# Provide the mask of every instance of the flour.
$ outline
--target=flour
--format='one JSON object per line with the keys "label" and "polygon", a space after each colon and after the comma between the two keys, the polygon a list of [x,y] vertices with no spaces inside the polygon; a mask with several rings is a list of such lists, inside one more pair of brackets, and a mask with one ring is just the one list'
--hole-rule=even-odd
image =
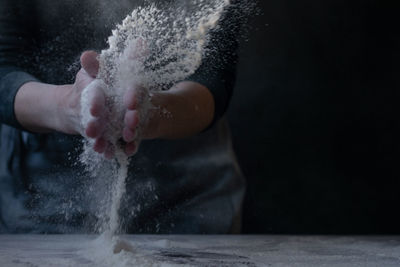
{"label": "flour", "polygon": [[[99,222],[98,231],[104,231],[101,244],[110,244],[109,251],[119,252],[133,249],[127,245],[115,240],[114,234],[124,232],[120,227],[119,209],[122,197],[125,193],[125,181],[128,174],[129,160],[123,150],[122,133],[125,109],[123,105],[123,97],[126,91],[135,88],[139,97],[138,111],[140,121],[135,141],[139,145],[142,138],[142,130],[147,121],[149,110],[155,108],[151,104],[151,94],[156,91],[165,90],[194,73],[201,63],[202,58],[206,52],[205,47],[209,39],[208,32],[216,26],[224,10],[229,4],[228,0],[207,1],[203,0],[195,0],[176,9],[170,8],[161,9],[154,5],[137,8],[118,25],[108,40],[109,48],[102,51],[99,57],[100,67],[98,77],[82,92],[81,107],[81,120],[83,128],[93,119],[90,113],[90,101],[94,90],[102,89],[106,98],[106,106],[109,122],[105,129],[105,136],[112,146],[115,152],[115,159],[107,160],[93,150],[93,140],[86,138],[81,160],[86,166],[90,174],[101,179],[107,174],[109,183],[105,183],[105,188],[112,193],[101,198],[103,202],[99,202]],[[168,113],[167,109],[161,112]]]}

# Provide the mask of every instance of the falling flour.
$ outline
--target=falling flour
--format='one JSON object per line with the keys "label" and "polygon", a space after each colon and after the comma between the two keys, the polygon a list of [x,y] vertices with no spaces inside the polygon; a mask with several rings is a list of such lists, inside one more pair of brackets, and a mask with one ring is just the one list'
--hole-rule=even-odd
{"label": "falling flour", "polygon": [[105,130],[105,136],[114,149],[115,153],[115,160],[107,160],[93,150],[93,140],[87,137],[84,142],[84,150],[80,160],[86,165],[89,172],[93,177],[100,176],[102,167],[105,163],[111,166],[111,196],[106,198],[105,202],[99,213],[99,231],[104,231],[109,240],[114,240],[113,248],[124,247],[113,239],[114,234],[122,232],[119,228],[120,222],[118,214],[122,197],[125,193],[125,183],[128,173],[129,160],[123,150],[121,139],[124,115],[123,96],[126,91],[136,87],[139,98],[138,111],[140,121],[135,141],[139,147],[142,128],[146,123],[149,110],[155,108],[151,104],[151,96],[153,92],[165,90],[194,73],[201,63],[202,58],[206,52],[205,47],[209,38],[208,32],[216,26],[225,9],[229,4],[229,0],[208,1],[204,0],[187,1],[179,7],[159,8],[155,4],[137,8],[118,25],[108,40],[109,48],[102,51],[99,57],[100,67],[98,77],[83,91],[81,101],[81,115],[83,128],[91,121],[90,108],[89,104],[94,90],[102,89],[106,98],[106,108],[109,122]]}

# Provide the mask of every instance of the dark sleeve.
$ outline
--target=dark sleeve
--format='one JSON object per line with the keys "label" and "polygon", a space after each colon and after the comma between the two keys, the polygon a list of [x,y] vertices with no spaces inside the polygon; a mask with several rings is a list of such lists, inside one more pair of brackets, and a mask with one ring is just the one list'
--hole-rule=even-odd
{"label": "dark sleeve", "polygon": [[9,125],[18,128],[23,129],[16,119],[14,109],[14,102],[17,91],[24,83],[31,81],[37,81],[33,76],[23,71],[21,67],[24,59],[23,54],[30,50],[32,44],[33,24],[34,26],[32,1],[20,0],[0,0],[0,123]]}
{"label": "dark sleeve", "polygon": [[222,17],[218,27],[214,30],[211,33],[209,44],[206,48],[206,52],[201,65],[196,72],[187,79],[188,80],[197,82],[207,87],[213,95],[215,103],[215,110],[213,122],[211,123],[210,127],[215,124],[215,122],[223,116],[227,109],[232,95],[236,77],[236,66],[238,58],[237,52],[238,46],[238,37],[241,31],[240,14],[237,13],[240,12],[239,5],[231,5],[225,12]]}

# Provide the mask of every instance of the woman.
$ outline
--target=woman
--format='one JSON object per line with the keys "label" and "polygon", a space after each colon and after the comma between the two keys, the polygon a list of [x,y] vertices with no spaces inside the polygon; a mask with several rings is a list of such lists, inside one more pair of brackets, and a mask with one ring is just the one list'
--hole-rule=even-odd
{"label": "woman", "polygon": [[[99,90],[91,104],[91,112],[96,118],[83,130],[80,124],[79,116],[80,110],[79,103],[81,91],[96,77],[98,70],[97,54],[93,51],[81,52],[90,49],[100,50],[106,47],[105,41],[112,27],[136,6],[137,1],[121,1],[106,7],[95,6],[89,1],[29,1],[1,0],[0,11],[0,65],[1,123],[0,204],[1,232],[79,233],[97,231],[99,204],[107,188],[90,186],[97,181],[90,179],[78,159],[81,149],[81,135],[85,134],[96,140],[93,149],[111,159],[113,153],[101,133],[108,119],[101,115],[104,108],[104,97]],[[240,211],[244,190],[244,183],[232,151],[227,127],[223,116],[233,89],[235,70],[237,24],[232,23],[229,17],[234,17],[235,10],[231,8],[221,23],[222,30],[213,32],[211,41],[213,48],[195,74],[166,91],[159,92],[152,97],[153,105],[167,110],[172,116],[164,116],[160,113],[153,112],[144,127],[144,141],[139,151],[131,161],[126,193],[120,213],[123,220],[121,230],[128,233],[224,233],[238,232],[240,225]],[[126,144],[125,151],[130,156],[136,149],[134,141],[135,129],[139,122],[136,107],[138,98],[133,87],[124,97],[125,115],[123,137]],[[76,73],[76,57],[80,57],[81,68],[75,76],[70,73]]]}

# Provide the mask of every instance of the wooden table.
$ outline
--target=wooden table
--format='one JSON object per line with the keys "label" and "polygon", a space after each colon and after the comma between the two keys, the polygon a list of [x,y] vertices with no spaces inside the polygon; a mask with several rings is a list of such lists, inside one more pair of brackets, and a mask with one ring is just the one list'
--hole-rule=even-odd
{"label": "wooden table", "polygon": [[107,255],[107,253],[91,254],[100,241],[97,236],[83,235],[0,235],[0,266],[114,266],[237,266],[396,266],[400,266],[400,237],[392,236],[363,237],[339,236],[194,236],[187,235],[177,236],[132,235],[119,237],[131,247],[118,254]]}

